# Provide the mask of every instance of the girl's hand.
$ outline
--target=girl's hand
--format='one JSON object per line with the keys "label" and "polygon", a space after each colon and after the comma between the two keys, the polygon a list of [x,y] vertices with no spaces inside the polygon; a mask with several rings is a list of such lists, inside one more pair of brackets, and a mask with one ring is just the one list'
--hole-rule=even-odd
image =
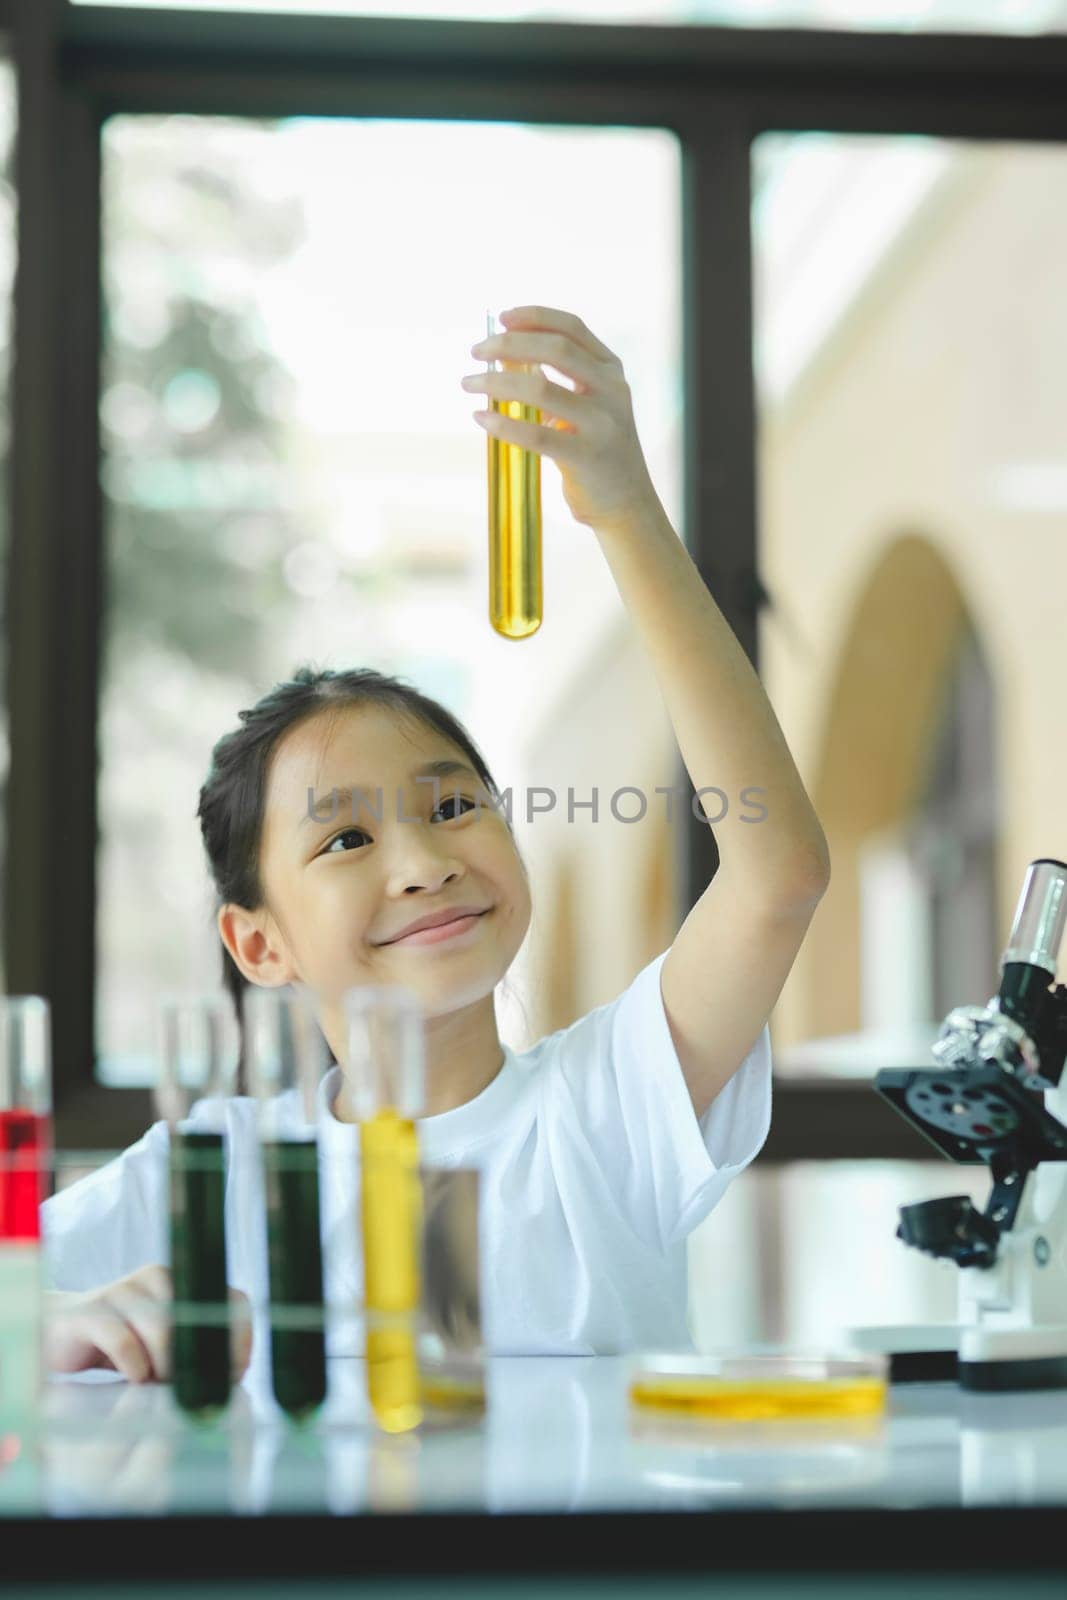
{"label": "girl's hand", "polygon": [[520,401],[539,408],[548,422],[541,425],[516,420],[488,410],[474,413],[475,419],[495,437],[551,457],[560,471],[564,498],[576,521],[600,530],[659,504],[636,431],[629,388],[620,359],[594,335],[577,315],[548,307],[524,306],[500,314],[507,330],[473,345],[471,354],[492,361],[547,363],[575,381],[575,391],[550,381],[541,370],[486,372],[462,378],[463,388],[483,391],[493,399]]}
{"label": "girl's hand", "polygon": [[[174,1295],[169,1269],[149,1264],[112,1283],[90,1291],[48,1291],[45,1296],[44,1356],[46,1368],[65,1374],[93,1368],[116,1370],[131,1382],[168,1381],[172,1378],[170,1305]],[[233,1375],[236,1383],[248,1367],[251,1351],[251,1323],[248,1297],[241,1291],[230,1287]]]}

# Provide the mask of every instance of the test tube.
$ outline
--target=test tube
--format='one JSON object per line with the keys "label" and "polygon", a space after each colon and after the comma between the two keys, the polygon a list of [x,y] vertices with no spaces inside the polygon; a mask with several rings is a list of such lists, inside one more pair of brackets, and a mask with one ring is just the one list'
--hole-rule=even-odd
{"label": "test tube", "polygon": [[[529,637],[542,625],[542,570],[541,454],[488,434],[489,615],[493,628],[505,638],[519,639]],[[541,423],[541,409],[521,401],[489,397],[489,410],[516,420]],[[501,331],[492,312],[487,312],[487,335],[491,337]],[[536,363],[515,363],[518,370],[535,370]],[[504,362],[488,362],[489,371],[504,370]]]}
{"label": "test tube", "polygon": [[[223,1100],[234,1093],[236,1053],[228,1047],[229,1002],[220,994],[162,997],[159,1008],[161,1072],[155,1091],[157,1108],[169,1126],[169,1214],[173,1307],[172,1365],[175,1400],[185,1413],[207,1419],[227,1406],[232,1384],[231,1327],[226,1265],[224,1198],[225,1176]],[[189,1127],[191,1103],[202,1098],[217,1099],[207,1126]]]}
{"label": "test tube", "polygon": [[258,987],[245,995],[244,1014],[248,1040],[249,1090],[258,1102],[260,1143],[263,1155],[268,1239],[272,1386],[277,1403],[296,1421],[310,1416],[326,1398],[326,1373],[317,1126],[318,1088],[330,1060],[311,998],[297,991]]}
{"label": "test tube", "polygon": [[0,1438],[5,1424],[22,1432],[35,1417],[40,1396],[43,1295],[40,1216],[51,1149],[51,1035],[49,1002],[40,996],[0,997]]}
{"label": "test tube", "polygon": [[360,1184],[368,1398],[375,1418],[385,1431],[399,1434],[415,1427],[423,1420],[416,1338],[420,1301],[421,1194],[415,1117],[423,1113],[425,1089],[424,1022],[419,996],[402,984],[356,987],[345,994],[349,1082],[359,1125],[361,1173]]}

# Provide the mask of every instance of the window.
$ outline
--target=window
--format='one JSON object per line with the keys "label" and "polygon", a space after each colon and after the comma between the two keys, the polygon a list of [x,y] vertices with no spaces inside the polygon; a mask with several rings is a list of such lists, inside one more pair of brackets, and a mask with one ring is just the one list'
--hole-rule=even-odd
{"label": "window", "polygon": [[[468,347],[485,334],[485,311],[536,298],[578,313],[624,359],[648,461],[665,504],[680,503],[679,173],[676,140],[664,130],[404,122],[120,115],[105,122],[102,149],[104,344],[101,407],[107,598],[100,740],[97,1013],[98,1078],[112,1087],[153,1082],[154,1005],[161,989],[218,984],[221,952],[195,808],[213,746],[247,706],[304,660],[325,668],[364,664],[399,674],[447,704],[470,729],[502,788],[513,787],[519,849],[543,862],[546,892],[555,878],[551,856],[571,843],[575,829],[526,812],[526,790],[553,781],[564,814],[568,784],[584,797],[603,777],[584,733],[562,767],[545,776],[591,651],[626,625],[620,599],[595,537],[569,516],[553,462],[542,459],[544,623],[522,644],[501,639],[488,623],[486,442],[470,415],[485,402],[458,385],[478,364]],[[595,831],[604,875],[621,880],[633,830],[605,818]],[[531,962],[550,954],[552,908],[536,906]],[[663,711],[651,698],[633,733],[663,746]],[[640,916],[641,882],[632,877],[632,918]],[[617,263],[650,289],[636,297]],[[648,785],[672,779],[670,762]]]}
{"label": "window", "polygon": [[773,604],[761,619],[760,672],[829,840],[833,878],[775,1011],[778,1072],[783,1076],[837,1075],[869,1079],[878,1068],[931,1065],[930,1046],[948,1009],[993,995],[1026,861],[1062,852],[1063,748],[1040,734],[1058,721],[1059,601],[1067,575],[1067,549],[1059,532],[1067,498],[1059,451],[1065,323],[1056,268],[1066,245],[1057,195],[1067,199],[1067,155],[1060,147],[855,136],[765,135],[754,144],[757,368],[760,404],[760,561]]}

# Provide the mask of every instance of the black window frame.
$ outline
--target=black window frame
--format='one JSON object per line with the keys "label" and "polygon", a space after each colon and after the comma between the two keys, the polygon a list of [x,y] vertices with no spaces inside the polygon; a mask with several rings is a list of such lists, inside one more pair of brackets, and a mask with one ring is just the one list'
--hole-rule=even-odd
{"label": "black window frame", "polygon": [[[9,993],[43,993],[53,1005],[55,1134],[60,1147],[119,1149],[139,1136],[154,1117],[148,1090],[104,1088],[94,1078],[95,891],[103,511],[99,474],[100,278],[100,129],[110,114],[175,112],[271,118],[298,114],[656,127],[674,131],[682,150],[685,530],[693,560],[757,669],[757,620],[766,598],[758,573],[756,403],[752,357],[751,144],[766,131],[925,135],[960,140],[1067,142],[1067,36],[908,34],[724,27],[516,23],[210,13],[71,6],[64,0],[0,0],[16,71],[19,247],[15,289],[6,647],[11,757],[7,802],[3,927]],[[930,1146],[861,1081],[775,1079],[775,1118],[758,1163],[821,1159],[930,1159]],[[676,834],[682,900],[691,907],[719,864],[712,831],[694,821]]]}

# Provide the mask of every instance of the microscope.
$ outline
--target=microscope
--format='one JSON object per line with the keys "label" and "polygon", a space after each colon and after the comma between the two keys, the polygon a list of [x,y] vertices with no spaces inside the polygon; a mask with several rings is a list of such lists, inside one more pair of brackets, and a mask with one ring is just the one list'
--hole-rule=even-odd
{"label": "microscope", "polygon": [[874,1078],[874,1089],[948,1159],[961,1163],[981,1162],[989,1166],[993,1185],[984,1212],[966,1196],[950,1196],[902,1207],[896,1235],[906,1244],[960,1268],[957,1323],[854,1328],[848,1337],[856,1347],[889,1352],[891,1378],[897,1382],[954,1377],[965,1390],[1010,1391],[1067,1387],[1067,1083],[1067,986],[1055,983],[1060,942],[1067,916],[1067,863],[1045,857],[1029,864],[1001,968],[999,992],[984,1006],[960,1006],[949,1013],[932,1048],[938,1069],[881,1069]]}

